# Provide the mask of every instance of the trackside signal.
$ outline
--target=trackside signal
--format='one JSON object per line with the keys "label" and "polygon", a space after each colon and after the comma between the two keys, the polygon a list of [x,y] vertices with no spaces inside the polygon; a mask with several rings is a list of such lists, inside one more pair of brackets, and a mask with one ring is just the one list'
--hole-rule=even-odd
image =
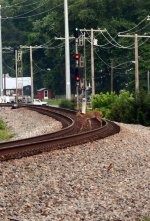
{"label": "trackside signal", "polygon": [[75,28],[74,31],[74,37],[77,38],[81,35],[79,34],[81,34],[79,29],[77,28]]}
{"label": "trackside signal", "polygon": [[75,81],[78,82],[80,81],[80,77],[79,68],[77,66],[75,69]]}
{"label": "trackside signal", "polygon": [[75,60],[79,60],[80,59],[80,55],[79,54],[75,54],[74,56]]}

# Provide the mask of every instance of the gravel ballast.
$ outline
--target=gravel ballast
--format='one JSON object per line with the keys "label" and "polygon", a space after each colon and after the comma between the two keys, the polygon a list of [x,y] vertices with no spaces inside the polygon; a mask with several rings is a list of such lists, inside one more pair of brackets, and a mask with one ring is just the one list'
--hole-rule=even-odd
{"label": "gravel ballast", "polygon": [[[118,123],[121,128],[120,133],[104,139],[82,145],[75,146],[64,149],[42,154],[35,156],[4,162],[0,162],[0,221],[18,220],[21,221],[106,221],[135,221],[146,217],[150,217],[150,127],[146,127],[139,125],[133,125]],[[23,125],[20,123],[26,121],[26,125],[22,127],[22,131],[16,130],[17,138],[21,132],[26,134],[32,122],[36,121],[38,115],[38,122],[43,132],[47,124],[49,125],[52,120],[53,124],[53,128],[57,130],[61,128],[61,124],[53,119],[45,120],[44,124],[41,122],[46,117],[34,112],[30,111],[31,118],[26,116],[26,111],[21,110],[15,112],[15,115],[23,111],[22,117],[16,117],[16,124]],[[7,124],[9,125],[9,119],[13,117],[12,110],[7,109]]]}

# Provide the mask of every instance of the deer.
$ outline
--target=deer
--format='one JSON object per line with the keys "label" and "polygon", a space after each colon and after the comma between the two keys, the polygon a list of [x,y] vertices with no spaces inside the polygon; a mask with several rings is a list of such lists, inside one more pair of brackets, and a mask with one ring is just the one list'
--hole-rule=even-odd
{"label": "deer", "polygon": [[84,127],[87,121],[88,123],[89,121],[90,128],[91,130],[91,120],[92,118],[96,118],[99,122],[100,123],[100,127],[102,127],[102,112],[98,111],[90,111],[92,112],[88,112],[84,114],[82,114],[79,112],[77,112],[76,116],[78,117],[76,118],[81,118],[81,125],[82,125],[80,130],[82,130]]}

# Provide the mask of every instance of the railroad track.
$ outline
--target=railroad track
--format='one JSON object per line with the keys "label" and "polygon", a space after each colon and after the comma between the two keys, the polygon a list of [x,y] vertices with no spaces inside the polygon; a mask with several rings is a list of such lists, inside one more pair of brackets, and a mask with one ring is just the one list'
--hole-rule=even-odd
{"label": "railroad track", "polygon": [[92,128],[90,131],[87,125],[83,131],[80,131],[81,125],[79,121],[77,120],[75,111],[55,107],[47,106],[24,105],[20,107],[23,107],[40,113],[54,118],[58,120],[62,123],[63,127],[60,131],[48,134],[38,136],[25,139],[6,142],[0,143],[0,161],[3,161],[38,154],[43,152],[55,150],[86,143],[87,142],[91,142],[98,139],[102,139],[106,137],[110,136],[120,131],[120,127],[114,123],[109,121],[103,121],[103,127],[99,128],[98,120],[92,120]]}

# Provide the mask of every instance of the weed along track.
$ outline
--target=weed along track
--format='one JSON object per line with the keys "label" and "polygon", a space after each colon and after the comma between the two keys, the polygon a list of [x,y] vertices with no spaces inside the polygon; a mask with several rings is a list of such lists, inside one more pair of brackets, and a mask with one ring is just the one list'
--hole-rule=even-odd
{"label": "weed along track", "polygon": [[109,121],[103,121],[103,125],[100,129],[98,120],[92,119],[92,128],[85,127],[81,132],[81,125],[80,121],[76,117],[76,112],[74,111],[48,106],[40,107],[42,106],[27,105],[23,105],[18,108],[24,108],[39,112],[39,113],[44,114],[53,118],[54,118],[62,123],[63,127],[60,131],[29,138],[19,140],[0,143],[0,161],[2,161],[29,156],[37,154],[48,151],[59,149],[89,142],[107,137],[119,132],[120,131],[120,127],[114,123]]}

